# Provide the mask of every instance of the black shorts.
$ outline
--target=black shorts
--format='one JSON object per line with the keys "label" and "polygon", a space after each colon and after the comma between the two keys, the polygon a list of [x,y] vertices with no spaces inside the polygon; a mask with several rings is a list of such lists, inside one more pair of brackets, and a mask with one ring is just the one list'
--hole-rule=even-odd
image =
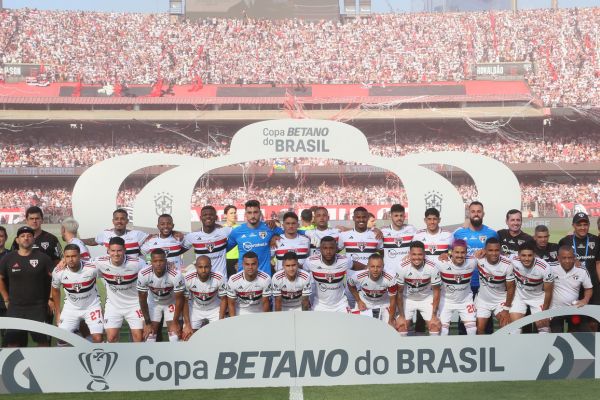
{"label": "black shorts", "polygon": [[[46,323],[48,312],[48,306],[44,304],[40,306],[9,306],[6,315],[8,317],[26,319]],[[21,330],[7,329],[4,339],[4,344],[15,345],[22,347],[27,347],[27,334],[30,333],[32,340],[38,343],[47,343],[49,340],[48,336],[40,333]]]}

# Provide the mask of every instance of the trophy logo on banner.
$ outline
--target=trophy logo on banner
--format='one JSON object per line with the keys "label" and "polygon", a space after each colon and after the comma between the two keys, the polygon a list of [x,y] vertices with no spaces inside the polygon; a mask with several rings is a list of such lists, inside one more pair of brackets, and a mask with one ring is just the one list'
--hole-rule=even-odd
{"label": "trophy logo on banner", "polygon": [[87,389],[91,391],[104,391],[109,389],[109,386],[106,380],[107,375],[110,373],[117,361],[119,355],[115,352],[106,352],[101,349],[95,349],[91,352],[79,354],[79,361],[83,367],[93,380],[87,385]]}

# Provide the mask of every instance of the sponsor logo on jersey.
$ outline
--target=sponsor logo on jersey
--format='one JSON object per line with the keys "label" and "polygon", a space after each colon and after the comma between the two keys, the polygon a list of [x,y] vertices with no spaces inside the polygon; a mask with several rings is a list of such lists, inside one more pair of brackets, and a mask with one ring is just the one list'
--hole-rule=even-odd
{"label": "sponsor logo on jersey", "polygon": [[29,260],[30,265],[35,268],[35,266],[36,268],[39,262],[39,260],[35,259],[31,259],[33,260]]}

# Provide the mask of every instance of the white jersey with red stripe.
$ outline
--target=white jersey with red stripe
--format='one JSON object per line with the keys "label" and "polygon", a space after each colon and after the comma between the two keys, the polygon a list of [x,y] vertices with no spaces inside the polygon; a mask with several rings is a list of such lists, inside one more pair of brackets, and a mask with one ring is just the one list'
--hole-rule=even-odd
{"label": "white jersey with red stripe", "polygon": [[225,278],[220,274],[216,272],[211,272],[206,282],[201,281],[197,274],[195,268],[191,268],[184,274],[186,293],[187,297],[192,300],[192,307],[204,313],[209,313],[218,310],[221,304],[222,299],[227,296],[227,284]]}
{"label": "white jersey with red stripe", "polygon": [[309,230],[303,232],[310,240],[310,249],[311,247],[310,256],[321,254],[320,253],[320,245],[321,239],[327,236],[331,236],[335,239],[337,244],[339,242],[340,230],[336,228],[327,228],[324,230],[320,230],[317,228]]}
{"label": "white jersey with red stripe", "polygon": [[243,270],[230,277],[227,286],[227,296],[236,300],[236,308],[239,309],[240,314],[256,313],[263,312],[262,303],[263,297],[270,297],[271,293],[271,278],[265,273],[259,270],[256,277],[253,281],[246,280]]}
{"label": "white jersey with red stripe", "polygon": [[298,262],[301,268],[302,267],[309,255],[310,247],[310,239],[306,236],[299,234],[297,234],[295,238],[289,238],[283,235],[277,240],[275,249],[271,249],[271,256],[276,258],[275,270],[278,271],[282,269],[283,261],[283,256],[288,252],[292,252],[296,254],[298,258]]}
{"label": "white jersey with red stripe", "polygon": [[209,233],[207,233],[201,230],[190,233],[184,236],[183,247],[187,249],[193,248],[196,258],[197,258],[203,255],[207,256],[211,259],[212,271],[227,277],[226,258],[227,239],[233,228],[229,227],[216,228],[216,229]]}
{"label": "white jersey with red stripe", "polygon": [[108,229],[101,232],[96,236],[95,241],[98,245],[102,245],[108,249],[110,239],[114,237],[120,237],[125,241],[126,255],[139,255],[141,250],[142,245],[149,235],[147,233],[137,230],[126,230],[123,235],[117,235],[114,231],[114,229]]}
{"label": "white jersey with red stripe", "polygon": [[418,268],[414,267],[409,259],[402,262],[402,263],[397,276],[397,284],[405,287],[405,299],[416,301],[422,301],[433,295],[433,285],[441,285],[441,280],[439,272],[434,262],[427,260]]}
{"label": "white jersey with red stripe", "polygon": [[367,230],[363,232],[359,232],[354,229],[345,232],[341,232],[338,245],[340,249],[345,249],[346,253],[346,256],[352,259],[352,261],[356,261],[366,265],[369,257],[372,254],[383,248],[383,242],[377,239],[375,233],[371,230]]}
{"label": "white jersey with red stripe", "polygon": [[380,277],[376,280],[372,279],[368,270],[361,271],[348,281],[348,285],[355,287],[359,292],[360,299],[364,302],[368,309],[381,308],[389,307],[390,302],[390,297],[395,297],[397,292],[397,287],[396,276],[388,273],[384,271]]}
{"label": "white jersey with red stripe", "polygon": [[294,280],[290,280],[287,276],[285,270],[281,270],[275,273],[272,278],[272,293],[273,297],[281,297],[283,310],[301,310],[301,300],[303,296],[307,297],[312,294],[312,281],[310,275],[305,271],[299,269]]}
{"label": "white jersey with red stripe", "polygon": [[344,305],[348,307],[347,299],[345,293],[346,286],[345,281],[347,273],[352,267],[352,260],[347,256],[336,254],[333,264],[329,265],[325,263],[320,255],[310,256],[305,265],[305,269],[310,272],[316,288],[315,293],[315,303],[313,308],[319,306],[325,308],[337,309]]}
{"label": "white jersey with red stripe", "polygon": [[61,270],[55,268],[52,274],[52,287],[59,290],[62,285],[65,292],[65,299],[64,306],[73,309],[80,310],[84,310],[95,303],[98,303],[100,299],[96,283],[98,276],[98,271],[94,264],[81,261],[79,271],[74,271],[67,267]]}
{"label": "white jersey with red stripe", "polygon": [[123,309],[137,307],[139,308],[139,299],[136,286],[138,277],[140,270],[146,267],[146,263],[141,259],[137,257],[127,257],[122,265],[118,266],[113,265],[108,255],[96,259],[93,263],[96,267],[104,280],[107,290],[107,296],[106,303],[111,305],[117,309]]}
{"label": "white jersey with red stripe", "polygon": [[445,303],[454,304],[463,304],[466,302],[472,302],[472,292],[470,286],[471,279],[473,272],[477,266],[477,261],[474,257],[467,256],[462,265],[457,265],[450,260],[446,261],[433,261],[438,269],[442,283],[442,299]]}
{"label": "white jersey with red stripe", "polygon": [[552,300],[550,308],[572,306],[574,301],[578,301],[581,288],[588,289],[593,288],[590,275],[586,268],[574,266],[572,269],[567,272],[559,263],[552,263],[550,265],[554,280],[554,284]]}
{"label": "white jersey with red stripe", "polygon": [[404,225],[399,229],[394,229],[391,225],[381,229],[383,236],[384,260],[384,270],[393,275],[397,274],[397,272],[404,257],[409,253],[410,245],[417,230],[413,225]]}
{"label": "white jersey with red stripe", "polygon": [[506,282],[513,282],[515,278],[512,265],[511,260],[501,255],[499,261],[495,264],[490,263],[485,257],[477,260],[480,284],[480,288],[477,295],[478,301],[482,301],[489,304],[498,304],[506,302]]}
{"label": "white jersey with red stripe", "polygon": [[148,239],[141,247],[141,253],[146,256],[156,249],[161,249],[165,251],[167,255],[167,260],[175,265],[180,272],[184,265],[182,255],[188,250],[182,246],[182,242],[176,239],[173,235],[163,238],[158,235]]}
{"label": "white jersey with red stripe", "polygon": [[520,261],[515,258],[511,259],[514,274],[516,282],[516,291],[515,295],[524,301],[532,300],[537,301],[541,299],[543,302],[544,294],[543,284],[553,282],[553,277],[551,267],[544,261],[536,257],[532,267],[526,268]]}
{"label": "white jersey with red stripe", "polygon": [[443,229],[439,228],[437,233],[430,233],[427,229],[423,229],[416,232],[413,238],[413,241],[419,241],[425,244],[425,254],[428,259],[437,259],[442,254],[448,252],[453,240],[453,234]]}
{"label": "white jersey with red stripe", "polygon": [[150,294],[149,298],[151,302],[161,305],[167,305],[175,303],[175,293],[182,293],[185,289],[185,285],[182,276],[175,265],[169,265],[164,273],[160,278],[156,275],[152,266],[150,265],[141,270],[138,275],[137,286],[137,290],[141,292],[145,292]]}
{"label": "white jersey with red stripe", "polygon": [[90,261],[91,257],[88,249],[81,239],[75,237],[70,240],[69,240],[67,244],[74,244],[78,246],[80,250],[80,256],[83,261]]}

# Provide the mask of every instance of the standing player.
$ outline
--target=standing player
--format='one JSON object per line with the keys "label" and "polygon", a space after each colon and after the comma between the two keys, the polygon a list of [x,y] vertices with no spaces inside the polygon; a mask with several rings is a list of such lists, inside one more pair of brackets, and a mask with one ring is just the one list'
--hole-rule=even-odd
{"label": "standing player", "polygon": [[147,342],[155,342],[157,338],[157,333],[161,326],[161,320],[166,321],[170,342],[177,342],[180,334],[179,318],[182,312],[184,297],[185,284],[177,266],[168,263],[166,251],[158,248],[151,251],[151,265],[141,270],[138,275],[137,286],[140,307],[144,318],[144,337]]}
{"label": "standing player", "polygon": [[201,208],[201,214],[202,228],[198,231],[192,232],[186,235],[183,242],[183,247],[187,249],[193,248],[196,257],[206,255],[211,259],[212,271],[219,273],[223,277],[227,276],[226,258],[228,237],[232,230],[230,227],[221,227],[217,228],[216,224],[217,218],[217,213],[215,207],[208,205]]}
{"label": "standing player", "polygon": [[[237,264],[238,264],[239,252],[237,246],[226,252],[226,263],[227,273],[226,278],[234,274],[238,271]],[[225,221],[224,226],[232,229],[238,226],[237,219],[237,208],[233,205],[227,205],[224,209]]]}
{"label": "standing player", "polygon": [[413,241],[418,241],[423,243],[425,247],[425,255],[428,260],[437,260],[440,255],[448,253],[451,244],[453,240],[451,233],[442,229],[439,225],[441,221],[440,212],[435,208],[430,208],[425,211],[425,216],[424,221],[426,225],[426,229],[418,230],[413,237]]}
{"label": "standing player", "polygon": [[[533,242],[526,242],[519,247],[518,254],[518,258],[511,259],[516,282],[516,287],[515,296],[510,311],[511,323],[525,317],[528,307],[532,315],[548,309],[551,303],[553,291],[553,278],[551,268],[547,263],[540,259],[535,257],[534,246]],[[549,333],[549,320],[546,319],[535,322],[539,333]],[[517,333],[521,332],[520,328]]]}
{"label": "standing player", "polygon": [[266,223],[261,221],[261,214],[260,203],[256,200],[250,200],[245,203],[245,212],[246,224],[240,226],[231,231],[227,243],[227,251],[238,245],[240,253],[239,268],[241,271],[243,256],[248,252],[253,252],[258,256],[259,266],[259,270],[271,277],[270,250],[270,244],[273,236],[281,235],[284,232],[278,227],[271,229]]}
{"label": "standing player", "polygon": [[506,219],[507,229],[503,229],[496,231],[501,244],[502,254],[508,256],[516,254],[520,245],[533,239],[530,235],[522,231],[522,212],[516,209],[510,209],[506,215]]}
{"label": "standing player", "polygon": [[298,216],[293,212],[286,212],[283,217],[283,224],[284,234],[277,239],[275,246],[272,250],[272,256],[276,257],[275,271],[279,271],[282,269],[283,261],[283,257],[286,253],[291,252],[295,253],[300,267],[302,267],[308,257],[310,249],[310,239],[306,236],[302,235],[298,233],[298,225],[299,227]]}
{"label": "standing player", "polygon": [[[373,317],[377,318],[387,323],[395,328],[396,300],[397,286],[396,281],[396,277],[384,271],[384,259],[379,253],[374,253],[368,258],[367,265],[367,269],[356,274],[355,278],[349,279],[348,283],[350,291],[356,300],[357,308],[361,311],[369,310],[373,313]],[[360,293],[356,290],[360,288]]]}
{"label": "standing player", "polygon": [[239,315],[251,314],[270,311],[270,305],[269,298],[271,294],[271,279],[267,274],[259,270],[259,262],[258,255],[251,251],[247,251],[242,258],[242,264],[243,270],[230,277],[227,286],[228,308],[229,316],[232,317]]}
{"label": "standing player", "polygon": [[301,224],[300,229],[306,231],[315,229],[315,225],[313,223],[313,211],[310,209],[303,209],[300,214],[301,222]]}
{"label": "standing player", "polygon": [[143,338],[144,316],[140,308],[139,299],[136,287],[139,271],[146,266],[144,261],[136,257],[128,257],[125,253],[125,240],[121,237],[116,236],[111,238],[108,243],[108,255],[98,258],[94,263],[104,280],[107,290],[107,297],[105,306],[104,323],[108,343],[118,342],[120,329],[124,319],[128,323],[133,341],[141,342]]}
{"label": "standing player", "polygon": [[383,236],[384,258],[384,266],[387,272],[395,276],[402,260],[408,253],[409,248],[417,229],[412,225],[404,224],[405,218],[405,208],[399,204],[393,204],[390,209],[390,215],[391,223],[389,227],[385,227],[381,229]]}
{"label": "standing player", "polygon": [[533,238],[535,242],[535,252],[537,257],[542,259],[547,262],[553,263],[558,261],[558,251],[559,247],[558,244],[549,242],[550,233],[548,227],[544,225],[537,225],[535,229]]}
{"label": "standing player", "polygon": [[[433,262],[425,259],[425,245],[419,241],[413,241],[410,246],[409,259],[402,262],[397,276],[398,290],[397,300],[398,316],[396,320],[396,327],[402,337],[407,335],[414,315],[418,310],[429,327],[429,335],[436,336],[440,334],[441,325],[438,315],[441,293],[441,281],[439,272]],[[406,296],[403,295],[406,286]]]}
{"label": "standing player", "polygon": [[489,320],[494,314],[501,328],[510,323],[510,318],[509,311],[513,302],[515,291],[515,281],[511,260],[501,255],[501,247],[498,238],[490,238],[486,241],[485,250],[485,257],[477,260],[481,286],[475,298],[475,304],[477,311],[477,335],[485,334]]}
{"label": "standing player", "polygon": [[64,242],[68,244],[74,244],[78,246],[80,250],[80,256],[83,261],[88,261],[91,259],[89,251],[87,247],[82,240],[77,237],[79,225],[75,219],[68,217],[63,220],[61,224],[61,236]]}
{"label": "standing player", "polygon": [[183,312],[184,326],[182,336],[183,340],[187,340],[195,332],[206,324],[223,319],[227,310],[227,287],[225,277],[217,272],[212,272],[212,268],[211,259],[205,255],[200,255],[192,266],[188,267],[184,276],[187,297],[191,300],[183,304]]}
{"label": "standing player", "polygon": [[130,230],[126,228],[129,222],[127,211],[119,208],[113,212],[112,221],[113,225],[113,229],[107,229],[101,232],[94,238],[83,239],[83,241],[86,245],[91,246],[102,245],[108,249],[111,237],[120,237],[124,240],[126,252],[127,255],[138,256],[141,252],[141,245],[145,242],[149,235],[139,230]]}
{"label": "standing player", "polygon": [[329,217],[328,210],[324,207],[317,207],[314,213],[315,229],[300,231],[310,238],[311,246],[311,256],[318,255],[321,239],[327,236],[331,236],[336,240],[336,244],[339,242],[340,230],[336,228],[329,228]]}
{"label": "standing player", "polygon": [[[52,274],[52,298],[57,300],[54,303],[54,312],[59,328],[74,332],[79,330],[81,321],[85,321],[94,343],[102,343],[103,319],[99,295],[96,282],[98,277],[98,271],[94,265],[83,260],[80,253],[80,247],[76,244],[72,243],[65,246],[63,255],[66,268],[55,268]],[[64,306],[60,311],[61,287],[65,290]]]}
{"label": "standing player", "polygon": [[442,284],[442,293],[440,303],[440,310],[441,334],[445,336],[449,334],[449,325],[454,312],[458,312],[461,320],[463,322],[467,335],[476,335],[476,311],[475,306],[470,288],[471,277],[477,265],[476,259],[467,255],[467,243],[463,240],[455,240],[452,245],[452,251],[450,260],[445,261],[435,260],[434,262],[439,271]]}
{"label": "standing player", "polygon": [[[3,226],[0,226],[0,261],[3,256],[7,254],[9,251],[5,246],[8,239],[8,234],[6,230]],[[0,317],[6,316],[6,306],[1,295],[0,298]],[[0,338],[3,342],[5,330],[0,330]]]}
{"label": "standing player", "polygon": [[[576,258],[582,267],[585,267],[590,275],[593,287],[593,295],[590,304],[595,305],[600,305],[600,284],[599,280],[600,268],[600,237],[589,233],[590,223],[588,215],[582,212],[574,214],[572,222],[573,234],[566,236],[559,241],[559,246],[569,245],[573,248]],[[587,323],[591,332],[598,332],[598,322],[591,318],[583,317]]]}
{"label": "standing player", "polygon": [[272,293],[274,301],[274,311],[310,311],[310,306],[309,298],[312,293],[312,282],[309,274],[300,268],[298,256],[295,252],[286,252],[282,258],[282,269],[275,273],[272,278]]}
{"label": "standing player", "polygon": [[181,241],[173,236],[174,223],[172,216],[168,214],[163,214],[158,217],[157,227],[159,232],[158,235],[150,235],[141,247],[141,253],[145,256],[149,255],[156,249],[161,249],[166,253],[168,262],[174,264],[179,271],[181,271],[184,265],[182,256],[187,250],[182,245]]}
{"label": "standing player", "polygon": [[[554,285],[551,305],[550,308],[567,307],[581,307],[588,304],[592,297],[592,285],[589,273],[585,268],[575,266],[575,256],[572,247],[568,246],[561,246],[559,250],[559,262],[551,265],[551,269],[554,279]],[[569,332],[573,331],[575,327],[571,323],[571,319],[567,317],[553,317],[551,321],[551,331],[554,333],[563,333],[565,321]],[[584,293],[583,299],[579,300],[581,288]]]}

